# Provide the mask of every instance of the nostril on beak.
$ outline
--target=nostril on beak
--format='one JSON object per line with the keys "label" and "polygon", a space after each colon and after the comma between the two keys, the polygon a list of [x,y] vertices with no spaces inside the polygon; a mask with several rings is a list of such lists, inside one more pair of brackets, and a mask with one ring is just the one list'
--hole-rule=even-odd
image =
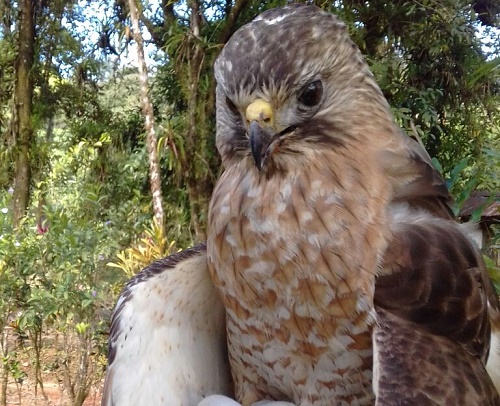
{"label": "nostril on beak", "polygon": [[260,120],[261,122],[267,125],[270,125],[271,123],[271,118],[269,116],[265,116],[262,114],[261,113]]}

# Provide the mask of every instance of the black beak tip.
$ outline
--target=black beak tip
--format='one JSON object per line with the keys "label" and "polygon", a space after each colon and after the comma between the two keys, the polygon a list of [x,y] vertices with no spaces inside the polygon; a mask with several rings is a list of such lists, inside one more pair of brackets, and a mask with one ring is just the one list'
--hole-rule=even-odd
{"label": "black beak tip", "polygon": [[258,154],[253,154],[253,158],[255,163],[256,168],[260,171],[262,170],[264,163],[264,157],[263,157]]}
{"label": "black beak tip", "polygon": [[264,164],[265,160],[265,151],[267,147],[269,137],[264,131],[258,124],[257,122],[251,122],[249,130],[249,139],[251,152],[257,168],[260,172]]}

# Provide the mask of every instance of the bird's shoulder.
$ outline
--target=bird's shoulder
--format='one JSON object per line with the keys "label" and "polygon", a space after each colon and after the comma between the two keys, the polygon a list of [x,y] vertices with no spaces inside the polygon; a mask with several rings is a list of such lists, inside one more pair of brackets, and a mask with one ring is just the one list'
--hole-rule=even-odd
{"label": "bird's shoulder", "polygon": [[389,144],[380,150],[380,161],[384,172],[390,181],[393,189],[392,203],[398,203],[403,202],[414,208],[423,209],[440,218],[455,219],[452,210],[453,200],[443,177],[435,167],[428,153],[422,145],[401,132],[392,137]]}

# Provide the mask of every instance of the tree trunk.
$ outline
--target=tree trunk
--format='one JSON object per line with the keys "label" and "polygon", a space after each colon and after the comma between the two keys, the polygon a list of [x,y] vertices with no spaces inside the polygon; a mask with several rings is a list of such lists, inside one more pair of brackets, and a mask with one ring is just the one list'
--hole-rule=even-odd
{"label": "tree trunk", "polygon": [[154,219],[157,225],[161,230],[164,236],[164,214],[162,200],[162,194],[159,161],[157,153],[157,139],[154,124],[153,106],[149,96],[149,87],[147,66],[145,59],[143,41],[142,35],[139,24],[139,12],[135,0],[128,0],[131,22],[132,20],[133,36],[137,46],[138,66],[140,76],[141,88],[141,102],[145,123],[147,152],[148,150],[149,166],[150,187],[152,195]]}
{"label": "tree trunk", "polygon": [[197,241],[201,241],[206,239],[205,227],[206,222],[200,220],[201,214],[207,211],[208,201],[204,195],[200,192],[204,185],[197,177],[197,169],[195,163],[195,158],[197,150],[195,140],[200,139],[200,128],[198,109],[200,100],[199,93],[199,85],[201,72],[204,60],[204,55],[200,33],[202,21],[199,1],[192,0],[188,2],[188,6],[191,10],[190,17],[190,28],[192,36],[191,49],[189,54],[188,75],[188,84],[189,94],[187,110],[188,125],[186,137],[185,136],[186,148],[185,155],[186,163],[185,167],[189,168],[186,174],[188,191],[190,198],[190,205],[191,223],[195,233]]}
{"label": "tree trunk", "polygon": [[[1,384],[0,406],[7,406],[7,395],[9,376],[9,370],[7,362],[3,362],[1,368],[2,373],[1,380]],[[2,354],[3,358],[6,360],[10,350],[8,338],[8,331],[5,327],[6,316],[2,322],[2,331],[0,335],[1,342]]]}
{"label": "tree trunk", "polygon": [[33,138],[33,132],[31,120],[33,89],[33,83],[31,75],[31,70],[33,66],[35,33],[34,18],[34,0],[19,0],[20,16],[17,23],[18,39],[18,54],[16,64],[15,101],[13,118],[14,122],[14,132],[16,145],[15,152],[16,156],[15,163],[13,205],[13,225],[17,227],[28,206],[30,193],[31,171],[29,153]]}
{"label": "tree trunk", "polygon": [[[190,10],[189,29],[187,34],[190,41],[189,51],[186,57],[187,62],[185,71],[187,82],[187,130],[184,138],[185,144],[185,161],[183,165],[190,203],[191,224],[198,242],[206,239],[206,214],[208,210],[208,205],[220,164],[215,145],[215,136],[210,130],[209,120],[213,117],[215,104],[215,79],[213,75],[209,75],[207,90],[202,90],[201,81],[205,71],[212,66],[214,60],[221,48],[217,47],[213,50],[208,51],[205,45],[206,41],[201,35],[206,20],[203,15],[202,1],[198,0],[188,0],[187,5]],[[225,20],[218,42],[223,45],[234,32],[239,17],[249,4],[249,0],[238,0],[227,3]],[[199,157],[203,157],[205,167],[200,166]]]}

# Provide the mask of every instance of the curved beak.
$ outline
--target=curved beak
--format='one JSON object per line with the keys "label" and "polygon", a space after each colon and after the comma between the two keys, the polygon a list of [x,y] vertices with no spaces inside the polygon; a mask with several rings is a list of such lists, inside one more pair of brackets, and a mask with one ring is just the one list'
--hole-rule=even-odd
{"label": "curved beak", "polygon": [[248,130],[250,146],[255,163],[258,169],[261,170],[264,164],[268,154],[268,148],[276,133],[273,127],[274,121],[274,113],[270,103],[261,99],[257,99],[248,105],[245,114],[248,125],[249,125]]}
{"label": "curved beak", "polygon": [[267,128],[263,128],[257,121],[251,121],[249,129],[249,136],[250,146],[255,163],[258,169],[261,170],[265,162],[268,155],[268,147],[272,139],[273,139],[274,133]]}

